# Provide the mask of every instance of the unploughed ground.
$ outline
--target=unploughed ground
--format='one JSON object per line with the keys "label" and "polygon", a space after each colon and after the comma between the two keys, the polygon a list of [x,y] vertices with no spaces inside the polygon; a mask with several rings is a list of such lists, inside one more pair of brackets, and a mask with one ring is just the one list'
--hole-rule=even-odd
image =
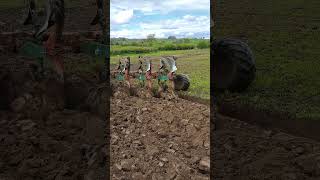
{"label": "unploughed ground", "polygon": [[220,102],[229,102],[261,112],[271,112],[284,114],[288,114],[295,119],[305,121],[320,121],[320,96],[319,92],[320,86],[320,65],[319,61],[320,51],[320,35],[319,31],[320,13],[320,1],[316,0],[281,0],[283,1],[273,0],[266,1],[260,0],[244,0],[235,2],[219,0],[216,3],[216,19],[213,34],[213,38],[220,38],[231,37],[243,40],[248,43],[253,52],[255,58],[257,71],[255,80],[245,92],[239,93],[227,93],[217,95]]}

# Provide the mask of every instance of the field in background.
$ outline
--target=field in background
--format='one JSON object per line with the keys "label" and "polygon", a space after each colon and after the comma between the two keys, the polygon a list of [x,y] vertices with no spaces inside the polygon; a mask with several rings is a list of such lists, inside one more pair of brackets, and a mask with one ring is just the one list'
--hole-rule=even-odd
{"label": "field in background", "polygon": [[120,38],[113,38],[115,39],[111,39],[111,55],[118,55],[136,53],[148,53],[160,51],[177,50],[203,49],[209,48],[210,46],[210,41],[205,39],[150,39],[140,40],[138,39],[136,40]]}
{"label": "field in background", "polygon": [[268,1],[256,0],[250,0],[246,1],[217,1],[217,17],[215,27],[214,38],[229,37],[240,38],[248,42],[254,53],[256,59],[257,71],[257,75],[256,79],[248,90],[241,94],[233,93],[218,94],[218,101],[228,101],[247,106],[253,107],[259,110],[275,112],[286,113],[300,119],[309,119],[320,120],[320,63],[319,59],[320,55],[320,23],[320,1],[316,0],[286,0],[282,1],[272,0]]}
{"label": "field in background", "polygon": [[[133,64],[138,63],[138,55],[147,56],[154,58],[153,65],[154,63],[154,68],[157,68],[159,63],[159,57],[166,55],[174,55],[178,57],[177,64],[178,69],[177,73],[187,74],[191,80],[191,83],[189,91],[184,93],[186,95],[207,100],[211,99],[210,98],[210,57],[209,40],[192,39],[182,40],[184,39],[170,40],[157,40],[159,39],[151,41],[135,40],[118,41],[112,40],[111,45],[111,64],[116,65],[118,62],[119,57],[123,57],[130,56]],[[169,48],[165,50],[160,48],[165,46],[169,46],[173,47],[178,46],[185,43],[187,43],[194,48],[190,49],[178,50],[172,50]],[[133,49],[136,48],[147,48],[154,49],[151,51],[131,51],[128,49]],[[207,48],[203,46],[209,46]],[[156,84],[156,81],[153,82]]]}

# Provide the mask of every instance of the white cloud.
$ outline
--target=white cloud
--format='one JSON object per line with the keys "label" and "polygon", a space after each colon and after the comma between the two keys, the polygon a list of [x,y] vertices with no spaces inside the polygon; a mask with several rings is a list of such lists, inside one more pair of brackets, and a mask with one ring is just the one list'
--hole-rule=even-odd
{"label": "white cloud", "polygon": [[[209,34],[210,30],[210,19],[206,16],[198,16],[190,15],[192,11],[203,11],[209,14],[210,8],[210,0],[160,0],[162,1],[154,0],[111,0],[111,7],[110,11],[111,19],[111,37],[143,38],[146,38],[148,34],[156,34],[156,38],[164,38],[171,35],[174,35],[178,37],[195,36],[202,34]],[[144,17],[139,17],[133,12],[139,12],[144,14],[140,16],[154,15],[158,15],[160,16],[178,10],[185,12],[189,14],[182,17],[172,17],[169,19],[153,22],[143,23]],[[129,23],[134,17],[143,20],[133,25]],[[131,26],[125,26],[126,24]]]}
{"label": "white cloud", "polygon": [[110,15],[111,21],[111,23],[114,24],[121,24],[128,23],[131,19],[133,16],[133,9],[112,9],[111,12],[111,17]]}
{"label": "white cloud", "polygon": [[210,31],[210,21],[209,17],[203,16],[198,16],[186,15],[186,16],[179,18],[164,20],[154,22],[150,23],[140,23],[137,29],[129,29],[127,28],[119,30],[111,31],[111,37],[115,37],[138,38],[146,38],[148,34],[155,34],[157,38],[165,38],[171,35],[174,35],[178,37],[189,37],[193,36],[197,34],[204,34],[207,36]]}
{"label": "white cloud", "polygon": [[133,0],[135,1],[129,0],[111,0],[111,9],[116,8],[124,9],[131,8],[142,12],[149,13],[156,11],[158,11],[161,13],[166,13],[177,10],[182,10],[186,11],[191,10],[205,10],[209,11],[210,7],[210,1],[208,0],[160,0],[162,1],[154,0]]}

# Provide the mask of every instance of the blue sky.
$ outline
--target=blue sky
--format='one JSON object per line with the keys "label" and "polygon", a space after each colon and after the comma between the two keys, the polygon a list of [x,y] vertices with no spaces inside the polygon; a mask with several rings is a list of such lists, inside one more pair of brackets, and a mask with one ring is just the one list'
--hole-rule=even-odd
{"label": "blue sky", "polygon": [[199,38],[204,37],[209,39],[210,33],[210,0],[159,0],[161,1],[153,0],[111,0],[111,10],[110,14],[111,22],[111,37],[140,38],[146,38],[148,34],[155,34],[155,38],[166,38],[171,35],[180,38],[192,37]]}

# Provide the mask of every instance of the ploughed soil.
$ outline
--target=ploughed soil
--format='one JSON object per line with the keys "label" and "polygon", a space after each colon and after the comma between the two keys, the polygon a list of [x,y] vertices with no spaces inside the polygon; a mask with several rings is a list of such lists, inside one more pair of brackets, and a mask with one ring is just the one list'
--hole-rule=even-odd
{"label": "ploughed soil", "polygon": [[142,89],[136,88],[134,92],[125,87],[124,85],[116,84],[113,88],[113,95],[111,98],[111,112],[110,116],[111,130],[111,175],[112,179],[138,179],[136,180],[151,179],[209,179],[210,157],[209,125],[210,111],[209,106],[189,101],[183,99],[170,97],[170,95],[165,95],[165,98],[145,97]]}
{"label": "ploughed soil", "polygon": [[313,180],[320,179],[320,143],[313,140],[291,135],[275,130],[262,128],[257,126],[251,125],[239,120],[217,115],[215,119],[215,130],[212,135],[211,147],[213,152],[212,156],[213,166],[211,170],[213,174],[214,179],[235,179],[240,180],[255,179],[259,180],[263,179],[296,180]]}
{"label": "ploughed soil", "polygon": [[[96,76],[74,71],[75,72],[71,74],[66,71],[65,76],[64,83],[56,79],[56,75],[51,71],[47,71],[45,76],[41,76],[37,70],[37,64],[35,60],[20,56],[14,53],[8,52],[0,54],[0,152],[0,179],[87,179],[103,179],[107,177],[107,164],[108,152],[106,134],[107,105],[106,101],[108,92],[105,85],[97,80]],[[65,66],[69,63],[79,65],[88,63],[89,59],[79,55],[68,53],[74,58],[65,59]]]}
{"label": "ploughed soil", "polygon": [[[111,131],[111,156],[110,163],[112,179],[209,179],[210,148],[212,161],[211,172],[215,179],[282,179],[286,180],[295,179],[320,179],[320,144],[316,141],[283,133],[279,131],[251,125],[235,119],[218,115],[214,118],[216,130],[211,131],[211,148],[209,142],[209,106],[178,98],[173,98],[168,95],[163,99],[152,97],[144,97],[143,89],[136,88],[135,91],[130,91],[122,85],[116,84],[112,87],[110,127]],[[95,73],[83,73],[74,69],[72,74],[66,72],[64,84],[56,80],[54,75],[44,78],[38,75],[33,60],[11,53],[7,53],[0,56],[0,100],[0,179],[64,179],[103,179],[108,171],[108,141],[104,132],[107,132],[106,121],[108,111],[106,101],[108,92]],[[65,64],[77,65],[86,64],[91,59],[84,55],[67,53]]]}
{"label": "ploughed soil", "polygon": [[[65,73],[64,82],[57,81],[56,75],[50,71],[44,76],[40,75],[36,60],[20,56],[15,52],[25,39],[31,36],[32,26],[25,26],[21,24],[24,8],[0,9],[0,33],[5,32],[0,37],[0,179],[85,179],[106,179],[108,170],[108,141],[106,135],[107,127],[108,97],[107,85],[99,80],[99,74],[95,71],[84,71],[85,67],[89,67],[91,58],[82,54],[72,53],[79,50],[79,36],[70,38],[66,37],[64,43],[76,46],[64,47],[60,54],[64,59]],[[70,31],[76,32],[97,30],[98,26],[90,26],[90,22],[96,14],[96,6],[89,1],[80,0],[75,8],[66,8],[65,32]],[[17,34],[11,32],[22,32]]]}
{"label": "ploughed soil", "polygon": [[[89,1],[79,1],[77,6],[72,8],[66,8],[65,35],[63,45],[59,55],[63,57],[65,73],[64,82],[58,81],[56,74],[49,71],[44,75],[39,74],[39,68],[36,60],[20,56],[16,52],[23,42],[32,35],[32,26],[25,26],[21,24],[24,8],[1,9],[0,14],[0,34],[0,54],[0,179],[102,179],[106,179],[108,171],[108,140],[106,136],[108,129],[107,123],[108,107],[108,85],[101,80],[101,67],[92,67],[92,58],[83,54],[78,54],[81,36],[72,34],[68,32],[83,32],[99,30],[99,26],[90,26],[90,22],[96,14],[96,6]],[[95,34],[89,37],[95,40]]]}
{"label": "ploughed soil", "polygon": [[[229,179],[258,180],[262,179],[299,180],[320,179],[320,143],[314,140],[287,134],[275,129],[269,129],[246,123],[239,120],[217,114],[213,118],[213,123],[215,130],[209,134],[209,106],[181,99],[173,99],[168,95],[163,99],[151,97],[146,98],[142,89],[136,88],[130,91],[122,85],[116,84],[113,88],[113,95],[111,99],[111,175],[113,179],[208,179],[210,175],[215,179]],[[209,172],[210,163],[208,159],[211,155],[211,169]],[[208,144],[211,134],[211,146]]]}

